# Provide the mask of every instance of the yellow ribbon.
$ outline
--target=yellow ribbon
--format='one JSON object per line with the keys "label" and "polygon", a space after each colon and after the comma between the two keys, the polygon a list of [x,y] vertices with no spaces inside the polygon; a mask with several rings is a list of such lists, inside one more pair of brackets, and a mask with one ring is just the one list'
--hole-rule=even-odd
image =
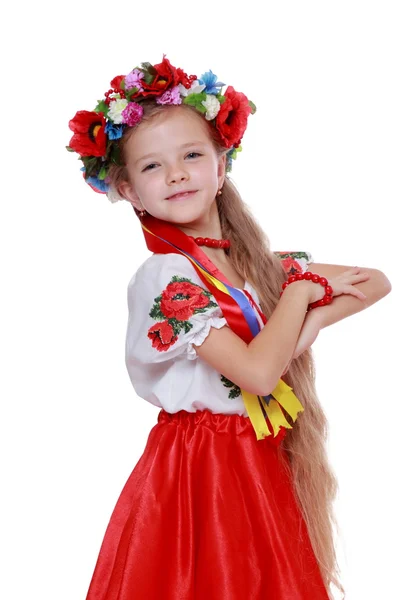
{"label": "yellow ribbon", "polygon": [[258,396],[249,393],[244,390],[241,390],[242,395],[247,412],[256,434],[257,440],[261,440],[271,434],[268,428],[261,406],[262,405],[272,426],[275,438],[278,433],[281,425],[288,429],[293,429],[286,419],[280,407],[281,405],[287,412],[294,422],[296,421],[298,413],[304,411],[304,408],[294,393],[291,387],[286,384],[281,378],[272,393],[275,399],[270,399],[269,405],[262,396]]}

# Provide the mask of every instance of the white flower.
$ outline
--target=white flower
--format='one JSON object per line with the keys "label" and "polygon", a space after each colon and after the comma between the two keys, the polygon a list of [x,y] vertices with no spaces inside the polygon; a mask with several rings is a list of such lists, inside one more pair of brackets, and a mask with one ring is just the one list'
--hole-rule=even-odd
{"label": "white flower", "polygon": [[206,120],[211,120],[215,118],[218,113],[220,109],[220,103],[216,96],[213,94],[207,94],[206,96],[206,100],[201,102],[204,107],[205,107],[207,111],[205,115]]}
{"label": "white flower", "polygon": [[112,101],[111,100],[109,107],[108,118],[112,120],[116,124],[121,124],[123,121],[122,112],[126,107],[129,101],[125,99],[117,99]]}
{"label": "white flower", "polygon": [[186,97],[187,95],[197,93],[201,93],[207,85],[200,85],[198,80],[194,80],[196,81],[193,81],[191,87],[188,89],[186,88],[181,84],[178,85],[180,93],[181,96]]}
{"label": "white flower", "polygon": [[113,186],[110,186],[108,192],[107,191],[107,196],[108,200],[112,203],[115,203],[119,201],[123,200],[123,199],[118,192]]}

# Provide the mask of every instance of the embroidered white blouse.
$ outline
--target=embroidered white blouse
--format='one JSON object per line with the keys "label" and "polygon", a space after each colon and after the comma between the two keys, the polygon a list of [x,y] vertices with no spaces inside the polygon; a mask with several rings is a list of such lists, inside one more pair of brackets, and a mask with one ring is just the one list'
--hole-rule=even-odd
{"label": "embroidered white blouse", "polygon": [[[248,416],[239,387],[219,373],[197,354],[192,344],[201,345],[208,335],[211,327],[219,328],[229,326],[215,298],[205,286],[190,260],[181,254],[171,253],[167,254],[152,254],[139,268],[129,282],[127,296],[129,313],[125,349],[125,362],[134,390],[139,397],[170,413],[174,413],[183,410],[190,412],[207,409],[213,413],[236,414]],[[276,252],[288,274],[306,271],[313,258],[309,252]],[[244,288],[250,296],[250,303],[256,303],[261,310],[256,290],[246,281]],[[261,329],[263,323],[256,309],[255,311]]]}

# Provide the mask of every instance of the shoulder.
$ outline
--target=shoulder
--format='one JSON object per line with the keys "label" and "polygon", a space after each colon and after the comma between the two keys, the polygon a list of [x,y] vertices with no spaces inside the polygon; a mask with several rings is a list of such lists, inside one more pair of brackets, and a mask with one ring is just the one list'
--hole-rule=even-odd
{"label": "shoulder", "polygon": [[274,251],[273,253],[281,260],[282,266],[287,274],[290,275],[304,272],[308,269],[308,265],[314,262],[314,260],[310,252],[306,251]]}
{"label": "shoulder", "polygon": [[139,268],[128,285],[128,302],[129,316],[127,336],[127,355],[132,361],[135,356],[142,364],[145,359],[150,363],[174,358],[185,353],[189,359],[198,358],[192,344],[200,344],[208,334],[211,326],[219,328],[226,324],[221,309],[210,291],[205,288],[192,263],[186,256],[175,254],[156,254],[149,257]]}
{"label": "shoulder", "polygon": [[129,282],[129,286],[140,283],[164,280],[170,276],[182,274],[188,276],[198,277],[195,269],[190,260],[182,254],[170,253],[168,254],[154,254],[147,258],[138,269]]}
{"label": "shoulder", "polygon": [[168,254],[153,254],[140,266],[130,281],[128,287],[128,305],[130,309],[137,309],[140,305],[148,307],[150,317],[159,319],[167,317],[185,321],[188,314],[193,315],[219,307],[212,294],[204,284],[191,261],[184,255],[173,253]]}

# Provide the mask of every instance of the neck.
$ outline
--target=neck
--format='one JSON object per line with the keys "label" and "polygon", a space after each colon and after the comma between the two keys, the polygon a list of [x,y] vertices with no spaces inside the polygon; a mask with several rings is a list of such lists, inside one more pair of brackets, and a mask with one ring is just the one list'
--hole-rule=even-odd
{"label": "neck", "polygon": [[188,227],[180,225],[175,225],[182,231],[187,235],[191,236],[195,238],[200,237],[207,238],[222,239],[222,235],[221,228],[219,222],[218,223],[214,223],[207,226],[200,226],[197,228],[193,227]]}
{"label": "neck", "polygon": [[198,220],[190,223],[174,223],[174,225],[180,229],[186,234],[195,237],[205,237],[217,239],[221,239],[222,235],[218,209],[216,202],[213,202],[206,215],[202,215]]}
{"label": "neck", "polygon": [[228,264],[229,260],[229,258],[226,253],[224,249],[220,248],[214,249],[216,248],[211,248],[203,246],[202,245],[201,250],[209,257],[212,262],[220,264]]}

